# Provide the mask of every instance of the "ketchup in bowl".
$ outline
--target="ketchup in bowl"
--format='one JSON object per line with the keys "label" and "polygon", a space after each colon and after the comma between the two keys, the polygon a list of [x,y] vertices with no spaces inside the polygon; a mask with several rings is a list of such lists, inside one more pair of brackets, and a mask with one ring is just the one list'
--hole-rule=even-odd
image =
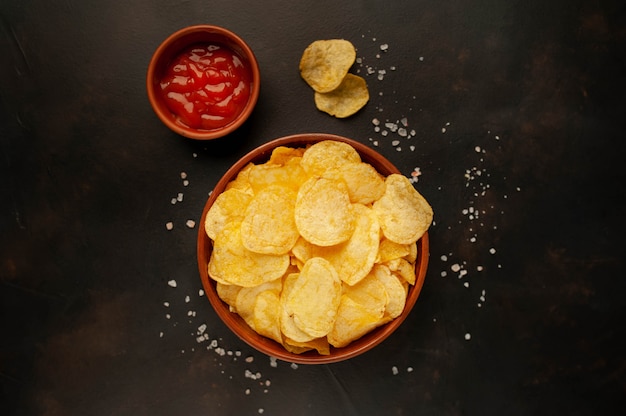
{"label": "ketchup in bowl", "polygon": [[183,123],[192,128],[210,130],[222,127],[232,122],[244,108],[249,98],[251,85],[251,77],[249,69],[245,66],[243,60],[232,50],[220,44],[201,44],[189,48],[173,59],[160,82],[161,93],[167,106],[179,119]]}

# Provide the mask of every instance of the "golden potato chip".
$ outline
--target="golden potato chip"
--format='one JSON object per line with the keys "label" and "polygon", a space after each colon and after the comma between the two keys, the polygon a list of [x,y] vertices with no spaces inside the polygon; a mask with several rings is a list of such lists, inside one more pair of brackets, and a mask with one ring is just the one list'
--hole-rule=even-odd
{"label": "golden potato chip", "polygon": [[345,183],[318,177],[312,177],[302,185],[297,195],[295,209],[295,222],[300,235],[308,241],[319,246],[331,246],[348,240],[354,231],[354,221],[352,207]]}
{"label": "golden potato chip", "polygon": [[290,263],[290,254],[278,255],[270,255],[251,252],[244,247],[241,240],[240,223],[227,223],[224,228],[216,237],[208,266],[208,273],[215,281],[247,287],[256,286],[262,283],[280,278],[286,271]]}
{"label": "golden potato chip", "polygon": [[299,161],[304,153],[305,148],[293,148],[285,146],[278,146],[272,150],[271,156],[267,163],[277,165],[283,165],[291,163],[295,160],[299,163]]}
{"label": "golden potato chip", "polygon": [[253,327],[255,331],[261,335],[282,343],[282,334],[280,328],[280,300],[279,291],[267,290],[258,294],[254,306],[252,317]]}
{"label": "golden potato chip", "polygon": [[414,264],[410,263],[404,258],[397,258],[388,261],[384,263],[392,272],[410,284],[414,285],[416,281],[415,269]]}
{"label": "golden potato chip", "polygon": [[384,194],[385,188],[384,178],[370,164],[363,162],[347,162],[338,167],[325,172],[324,177],[333,178],[340,178],[346,183],[351,203],[359,203],[364,205],[368,205],[378,199]]}
{"label": "golden potato chip", "polygon": [[326,92],[334,90],[339,86],[353,64],[356,58],[356,51],[351,42],[343,39],[332,39],[330,40],[319,40],[312,43],[305,49],[301,58],[299,66],[301,76],[311,88],[318,92]]}
{"label": "golden potato chip", "polygon": [[380,227],[377,218],[372,209],[361,204],[354,204],[352,208],[354,213],[355,229],[348,241],[334,246],[326,247],[315,245],[300,237],[292,249],[292,253],[300,262],[304,263],[312,257],[322,257],[328,260],[336,270],[340,279],[347,284],[353,285],[366,276],[372,268],[377,257]]}
{"label": "golden potato chip", "polygon": [[299,277],[299,273],[292,273],[287,275],[283,281],[283,286],[280,298],[280,328],[283,335],[292,340],[299,342],[307,342],[313,340],[315,337],[308,334],[299,328],[294,321],[293,312],[290,308],[288,301],[295,284]]}
{"label": "golden potato chip", "polygon": [[253,329],[258,332],[254,323],[255,311],[255,305],[259,295],[262,293],[267,291],[272,292],[278,295],[282,287],[282,283],[280,279],[275,279],[275,280],[267,282],[251,287],[242,287],[238,292],[235,301],[235,307],[238,313],[248,324]]}
{"label": "golden potato chip", "polygon": [[307,342],[300,342],[285,338],[283,344],[286,349],[291,352],[298,354],[315,349],[320,355],[330,355],[330,346],[326,337],[320,337]]}
{"label": "golden potato chip", "polygon": [[367,276],[354,285],[343,285],[343,294],[359,304],[376,316],[382,319],[384,312],[388,300],[384,285],[376,278],[372,270]]}
{"label": "golden potato chip", "polygon": [[285,186],[297,191],[303,182],[307,180],[308,176],[297,159],[290,162],[283,165],[273,164],[268,163],[254,166],[250,169],[248,176],[248,180],[253,193],[255,194],[261,191],[262,189],[271,185],[278,185]]}
{"label": "golden potato chip", "polygon": [[380,242],[376,263],[384,263],[391,260],[405,257],[411,255],[411,244],[399,244],[385,238],[383,238]]}
{"label": "golden potato chip", "polygon": [[347,74],[339,86],[334,90],[325,93],[315,92],[314,99],[316,107],[320,110],[338,118],[346,118],[354,114],[366,105],[369,100],[369,91],[365,79],[359,76],[351,74]]}
{"label": "golden potato chip", "polygon": [[432,222],[433,214],[432,208],[424,198],[413,186],[405,176],[398,174],[391,174],[385,179],[386,187],[384,195],[373,203],[373,208],[379,219],[384,236],[390,240],[400,244],[411,244],[418,240],[426,231]]}
{"label": "golden potato chip", "polygon": [[295,282],[286,300],[286,305],[297,327],[306,333],[316,338],[324,336],[330,331],[333,326],[342,291],[341,281],[332,265],[326,260],[318,256],[307,261]]}
{"label": "golden potato chip", "polygon": [[325,140],[316,143],[309,147],[304,153],[300,162],[301,165],[310,176],[320,176],[329,169],[339,168],[346,163],[361,162],[361,158],[359,154],[353,147],[346,143],[338,141],[329,140]]}
{"label": "golden potato chip", "polygon": [[279,185],[271,185],[261,190],[253,197],[245,211],[245,215],[241,225],[241,239],[244,247],[252,252],[264,254],[274,254],[279,255],[288,253],[299,237],[299,233],[294,218],[294,212],[296,197],[296,192],[290,188]]}
{"label": "golden potato chip", "polygon": [[417,244],[417,242],[416,242],[409,245],[409,253],[405,258],[409,263],[413,264],[416,262],[418,253]]}
{"label": "golden potato chip", "polygon": [[216,289],[217,293],[221,300],[228,304],[231,312],[236,312],[236,301],[237,295],[239,291],[242,287],[237,285],[227,284],[220,282],[216,282]]}
{"label": "golden potato chip", "polygon": [[407,294],[403,285],[397,277],[391,274],[391,271],[386,266],[380,265],[376,265],[373,269],[373,274],[384,286],[387,297],[387,301],[384,314],[386,318],[390,320],[394,319],[400,315],[404,309]]}
{"label": "golden potato chip", "polygon": [[236,188],[232,188],[218,195],[213,204],[207,213],[204,225],[206,234],[214,241],[216,236],[224,227],[226,223],[233,222],[239,222],[243,220],[245,211],[252,198],[250,194]]}
{"label": "golden potato chip", "polygon": [[353,209],[355,220],[355,229],[352,235],[348,241],[335,247],[328,247],[320,253],[334,266],[341,280],[349,285],[354,285],[366,276],[372,268],[376,259],[379,246],[379,233],[380,228],[378,220],[372,209],[360,204],[354,204]]}
{"label": "golden potato chip", "polygon": [[248,178],[251,168],[256,165],[249,163],[237,174],[236,178],[228,183],[225,188],[225,191],[232,189],[238,189],[247,193],[252,193],[251,187]]}
{"label": "golden potato chip", "polygon": [[381,318],[381,314],[373,312],[344,294],[342,295],[334,326],[327,336],[329,344],[337,348],[344,347],[369,332],[373,329],[380,325]]}

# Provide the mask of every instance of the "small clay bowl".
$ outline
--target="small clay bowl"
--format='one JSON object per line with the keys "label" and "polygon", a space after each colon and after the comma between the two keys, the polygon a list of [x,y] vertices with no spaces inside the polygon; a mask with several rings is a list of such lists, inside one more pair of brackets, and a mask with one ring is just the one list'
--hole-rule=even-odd
{"label": "small clay bowl", "polygon": [[380,154],[363,144],[344,137],[327,134],[298,134],[277,139],[261,145],[244,156],[230,168],[218,182],[205,205],[201,218],[198,232],[197,255],[199,271],[204,290],[210,302],[220,319],[242,340],[257,350],[270,356],[289,362],[304,364],[324,364],[338,362],[352,358],[372,349],[392,334],[406,319],[417,300],[424,282],[428,264],[429,252],[429,238],[426,232],[417,243],[418,254],[415,266],[416,284],[410,287],[404,310],[401,315],[392,321],[377,328],[346,346],[341,348],[330,347],[330,355],[320,355],[315,350],[299,354],[288,352],[283,346],[271,339],[261,336],[251,329],[239,315],[229,311],[229,306],[220,299],[216,290],[216,282],[208,276],[208,265],[212,248],[212,242],[203,229],[207,213],[219,194],[223,192],[227,184],[236,177],[240,170],[250,163],[263,163],[267,161],[273,149],[279,146],[302,147],[324,140],[333,140],[348,143],[356,149],[363,161],[369,163],[380,173],[386,176],[393,173],[400,173],[398,169]]}
{"label": "small clay bowl", "polygon": [[[238,35],[224,28],[208,25],[197,25],[184,28],[172,34],[163,41],[154,53],[148,67],[146,82],[149,101],[158,118],[169,128],[175,132],[185,137],[200,140],[210,140],[225,136],[240,127],[248,118],[252,112],[257,102],[260,90],[260,73],[258,63],[252,50]],[[162,94],[160,83],[164,75],[175,58],[184,51],[195,45],[218,45],[233,52],[239,57],[248,73],[250,80],[249,96],[246,104],[241,107],[239,112],[235,119],[221,126],[209,129],[193,128],[187,125],[175,114],[168,107]]]}

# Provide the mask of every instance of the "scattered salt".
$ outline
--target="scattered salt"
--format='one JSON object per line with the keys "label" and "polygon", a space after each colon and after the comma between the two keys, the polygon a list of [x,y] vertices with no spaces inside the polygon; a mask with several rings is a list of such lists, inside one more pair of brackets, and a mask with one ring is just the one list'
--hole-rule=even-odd
{"label": "scattered salt", "polygon": [[174,288],[177,287],[177,283],[176,280],[172,279],[173,280],[169,280],[168,283],[169,286]]}
{"label": "scattered salt", "polygon": [[469,341],[471,339],[471,335],[470,333],[466,333],[464,337],[465,339],[465,340]]}
{"label": "scattered salt", "polygon": [[189,228],[194,228],[195,226],[195,221],[193,220],[187,220],[186,222],[186,226]]}
{"label": "scattered salt", "polygon": [[167,222],[166,225],[166,229],[168,230],[172,230],[173,228],[173,222]]}

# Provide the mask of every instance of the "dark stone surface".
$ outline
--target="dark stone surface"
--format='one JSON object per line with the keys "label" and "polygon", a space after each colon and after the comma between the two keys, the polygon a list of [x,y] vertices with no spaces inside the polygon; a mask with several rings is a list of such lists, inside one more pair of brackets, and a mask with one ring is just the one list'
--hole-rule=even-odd
{"label": "dark stone surface", "polygon": [[[621,1],[322,1],[302,3],[281,1],[10,1],[0,3],[0,129],[0,415],[250,414],[353,415],[370,414],[470,415],[615,414],[626,407],[624,236],[626,73],[626,9]],[[416,186],[435,208],[435,223],[430,232],[431,258],[426,283],[415,309],[399,330],[376,349],[347,362],[313,367],[277,364],[232,336],[197,290],[201,287],[195,259],[196,231],[185,226],[186,219],[198,220],[209,192],[231,163],[257,145],[283,135],[313,131],[340,134],[374,146],[408,176],[418,166],[422,174]],[[178,137],[161,125],[148,104],[144,78],[150,56],[161,40],[180,27],[200,23],[222,25],[244,37],[258,56],[263,80],[260,100],[252,117],[240,131],[213,143],[200,143]],[[352,40],[362,61],[352,69],[366,77],[372,97],[366,108],[347,120],[337,120],[314,109],[312,93],[298,75],[299,56],[310,41],[337,37]],[[404,117],[416,134],[409,139],[374,131],[373,118],[396,123]],[[199,343],[195,336],[203,323],[210,339]],[[223,356],[210,347],[213,340],[226,352]],[[179,191],[185,195],[182,203],[170,203]],[[189,185],[184,187],[180,173],[187,172]],[[455,263],[468,273],[459,278]]]}

